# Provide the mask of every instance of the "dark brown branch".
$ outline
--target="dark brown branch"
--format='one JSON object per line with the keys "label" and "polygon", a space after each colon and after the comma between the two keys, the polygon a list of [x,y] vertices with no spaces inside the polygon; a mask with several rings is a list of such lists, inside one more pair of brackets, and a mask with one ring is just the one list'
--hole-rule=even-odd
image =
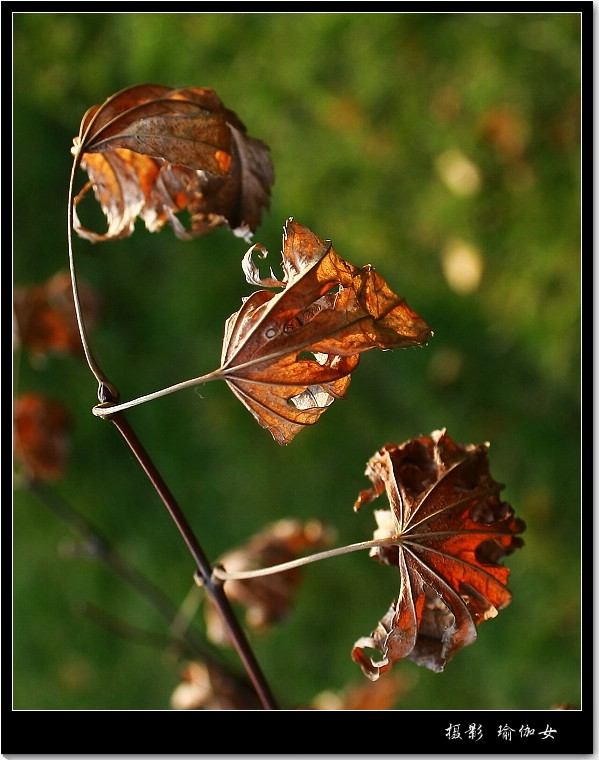
{"label": "dark brown branch", "polygon": [[153,461],[139,440],[121,411],[108,418],[115,426],[127,444],[163,502],[187,546],[197,566],[201,583],[219,611],[234,645],[243,663],[264,708],[269,709],[278,709],[276,704],[258,663],[225,593],[222,581],[213,577],[212,567],[201,547],[192,529],[170,490],[162,478]]}

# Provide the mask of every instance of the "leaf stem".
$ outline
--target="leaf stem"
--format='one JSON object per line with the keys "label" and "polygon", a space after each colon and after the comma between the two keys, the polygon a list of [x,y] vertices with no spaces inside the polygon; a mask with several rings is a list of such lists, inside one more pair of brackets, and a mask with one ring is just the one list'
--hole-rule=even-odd
{"label": "leaf stem", "polygon": [[111,417],[112,415],[141,404],[173,393],[177,391],[181,390],[214,380],[222,377],[222,371],[219,369],[205,375],[183,381],[173,385],[136,398],[129,401],[114,404],[109,401],[97,405],[92,408],[92,412],[95,416],[103,418]]}
{"label": "leaf stem", "polygon": [[98,382],[98,398],[100,402],[114,401],[118,399],[118,391],[102,371],[92,352],[83,315],[79,296],[78,283],[73,254],[73,191],[76,171],[81,163],[81,144],[75,155],[71,171],[68,194],[67,229],[69,264],[75,311],[77,320],[80,337],[86,360],[91,371]]}
{"label": "leaf stem", "polygon": [[278,573],[297,568],[311,563],[362,550],[393,545],[399,539],[395,536],[351,544],[320,552],[294,560],[264,568],[242,571],[227,572],[223,566],[214,566],[213,575],[222,581],[233,580],[244,580]]}

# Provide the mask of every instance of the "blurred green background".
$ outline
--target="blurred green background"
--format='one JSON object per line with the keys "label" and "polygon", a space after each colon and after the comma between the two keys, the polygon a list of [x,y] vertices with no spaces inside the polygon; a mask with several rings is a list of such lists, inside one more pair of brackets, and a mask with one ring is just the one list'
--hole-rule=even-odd
{"label": "blurred green background", "polygon": [[[503,496],[527,524],[524,548],[507,558],[513,602],[497,618],[480,626],[478,642],[458,653],[442,675],[402,661],[392,669],[403,686],[397,709],[548,709],[564,703],[580,707],[580,505],[580,121],[581,17],[579,13],[263,13],[13,14],[14,142],[14,286],[38,284],[68,265],[66,238],[70,148],[85,110],[126,86],[139,83],[210,87],[270,149],[276,175],[271,206],[254,236],[278,261],[283,223],[292,215],[358,267],[369,262],[435,330],[428,347],[365,354],[347,394],[285,448],[275,443],[221,382],[186,391],[131,409],[127,416],[184,510],[211,561],[282,516],[322,520],[336,527],[338,545],[370,539],[375,525],[371,509],[351,510],[358,492],[371,484],[364,475],[365,463],[378,448],[444,427],[458,443],[490,442],[491,475],[506,485]],[[87,557],[67,558],[64,548],[76,535],[32,494],[17,486],[13,512],[13,709],[168,709],[181,666],[170,654],[107,629],[80,611],[88,603],[126,624],[165,634],[167,625],[144,599],[101,563]],[[102,319],[91,340],[101,365],[126,399],[208,372],[218,366],[224,321],[250,292],[239,265],[248,245],[225,229],[191,242],[178,241],[169,228],[152,235],[139,223],[133,237],[113,244],[74,240],[79,275],[103,296]],[[89,413],[96,400],[96,383],[82,360],[56,355],[41,363],[16,348],[14,392],[39,391],[67,405],[73,416],[72,452],[65,475],[52,490],[99,527],[114,548],[180,605],[192,586],[193,564],[185,545],[115,429]],[[324,690],[338,691],[366,681],[349,655],[355,640],[371,632],[398,592],[398,574],[360,552],[308,566],[292,615],[265,635],[249,637],[280,706],[304,705]]]}

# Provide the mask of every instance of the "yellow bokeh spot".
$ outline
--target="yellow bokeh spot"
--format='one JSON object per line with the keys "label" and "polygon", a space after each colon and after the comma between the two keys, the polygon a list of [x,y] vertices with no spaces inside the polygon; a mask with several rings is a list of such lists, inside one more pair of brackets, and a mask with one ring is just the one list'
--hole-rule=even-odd
{"label": "yellow bokeh spot", "polygon": [[457,149],[448,149],[438,156],[435,162],[437,170],[441,178],[450,191],[458,196],[467,197],[472,196],[478,192],[482,183],[480,171],[477,166],[460,151]]}
{"label": "yellow bokeh spot", "polygon": [[459,239],[453,239],[447,243],[441,254],[442,269],[448,285],[456,292],[464,295],[472,293],[478,289],[483,274],[484,264],[482,256],[478,248],[467,242]]}

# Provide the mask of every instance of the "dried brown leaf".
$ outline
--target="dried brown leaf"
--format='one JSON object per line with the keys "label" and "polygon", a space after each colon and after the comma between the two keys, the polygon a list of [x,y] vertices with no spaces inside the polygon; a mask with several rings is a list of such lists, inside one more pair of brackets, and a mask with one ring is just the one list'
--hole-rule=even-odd
{"label": "dried brown leaf", "polygon": [[334,399],[344,397],[361,353],[374,348],[385,350],[425,344],[432,333],[426,322],[409,308],[404,298],[396,295],[370,264],[359,269],[338,256],[330,241],[324,241],[290,217],[284,226],[282,257],[283,278],[279,281],[273,274],[261,279],[251,257],[257,247],[251,247],[242,263],[248,282],[266,287],[283,287],[283,291],[276,294],[266,290],[259,290],[245,300],[240,310],[227,319],[221,361],[221,373],[233,392],[279,443],[287,445],[304,426],[314,424]]}
{"label": "dried brown leaf", "polygon": [[[165,224],[170,224],[179,238],[188,239],[206,234],[220,226],[229,226],[235,234],[249,240],[260,222],[262,211],[269,207],[274,174],[268,147],[261,141],[248,136],[246,128],[234,112],[226,108],[213,89],[200,87],[174,89],[161,85],[145,84],[127,88],[88,110],[82,121],[79,134],[74,140],[73,154],[81,156],[81,165],[91,179],[74,200],[74,227],[79,235],[93,242],[118,239],[132,234],[138,216],[151,232],[160,231]],[[91,188],[108,221],[107,231],[102,234],[83,227],[75,209]],[[191,226],[188,231],[176,214],[189,212]]]}
{"label": "dried brown leaf", "polygon": [[[84,355],[76,317],[70,274],[65,271],[59,271],[45,282],[38,285],[15,287],[13,293],[13,302],[17,331],[17,341],[28,348],[35,357],[43,357],[51,353],[71,354],[77,356]],[[81,307],[88,329],[93,329],[99,318],[100,300],[97,294],[84,282],[79,282],[78,291]]]}
{"label": "dried brown leaf", "polygon": [[[503,486],[490,477],[487,445],[457,445],[443,429],[426,437],[416,438],[401,445],[389,444],[370,458],[366,472],[374,486],[360,494],[354,509],[374,500],[385,490],[391,509],[374,511],[378,526],[374,539],[390,539],[387,545],[371,549],[371,557],[398,568],[400,576],[399,595],[373,632],[355,643],[352,656],[370,680],[375,680],[398,660],[407,658],[434,671],[442,671],[459,649],[476,641],[478,624],[497,615],[512,600],[507,585],[509,570],[501,564],[504,557],[524,544],[517,535],[526,529],[524,522],[516,518],[510,505],[498,498]],[[378,650],[379,661],[368,655],[367,649]]]}
{"label": "dried brown leaf", "polygon": [[14,398],[13,419],[13,450],[15,461],[23,467],[28,479],[52,482],[58,480],[63,474],[70,452],[71,417],[69,411],[60,403],[37,393],[27,392]]}

